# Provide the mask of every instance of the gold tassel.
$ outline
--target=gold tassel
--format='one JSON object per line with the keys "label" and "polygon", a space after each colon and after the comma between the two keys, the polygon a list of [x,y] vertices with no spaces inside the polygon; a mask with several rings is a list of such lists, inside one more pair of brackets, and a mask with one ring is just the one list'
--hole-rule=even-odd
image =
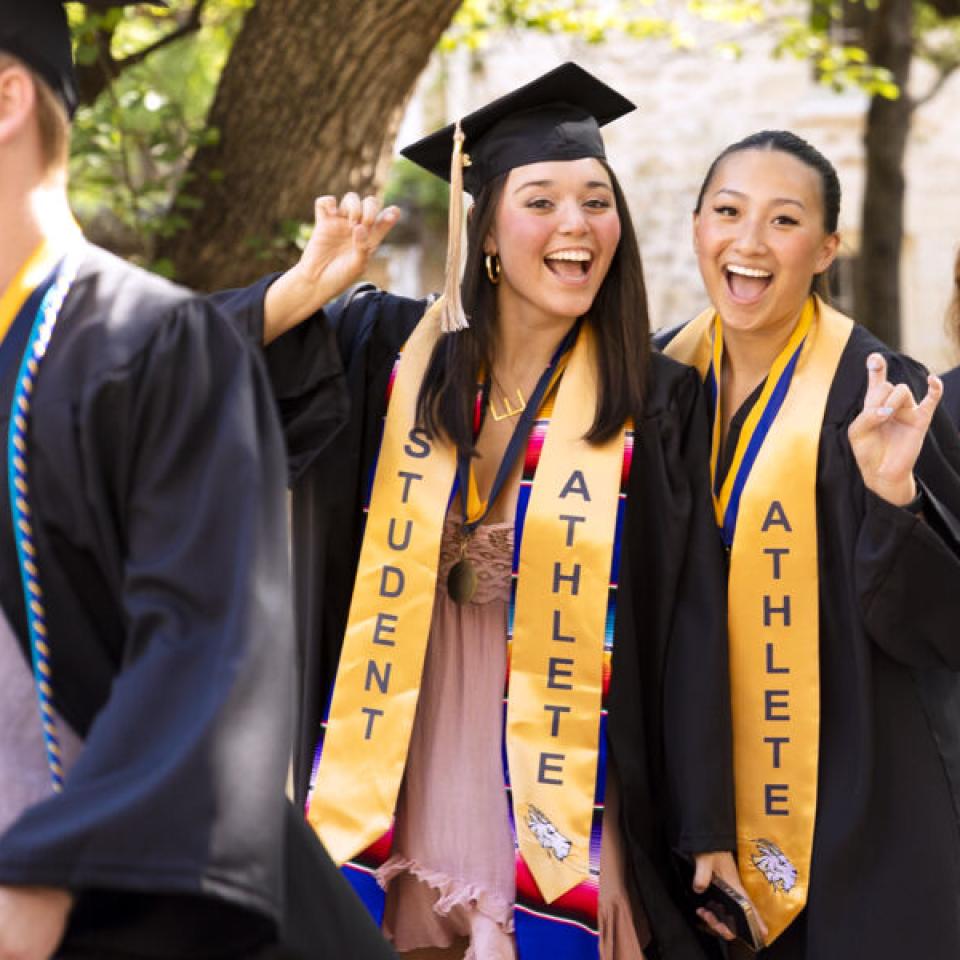
{"label": "gold tassel", "polygon": [[468,328],[469,324],[463,308],[460,289],[463,203],[463,168],[470,163],[469,157],[463,153],[464,136],[458,119],[454,134],[454,145],[451,162],[449,213],[448,224],[448,241],[445,271],[444,304],[440,330],[444,333],[452,333]]}

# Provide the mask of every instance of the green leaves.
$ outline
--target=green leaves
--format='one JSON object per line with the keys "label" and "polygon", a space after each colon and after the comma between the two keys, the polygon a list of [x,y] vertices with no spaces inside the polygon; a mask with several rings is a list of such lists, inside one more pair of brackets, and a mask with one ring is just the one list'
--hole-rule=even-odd
{"label": "green leaves", "polygon": [[104,51],[117,61],[122,70],[93,104],[81,108],[74,123],[71,165],[71,199],[79,218],[94,239],[101,240],[128,257],[165,273],[170,266],[152,262],[155,241],[186,228],[199,202],[180,182],[190,156],[198,146],[217,142],[219,132],[206,126],[206,118],[220,74],[245,11],[253,0],[207,0],[201,29],[153,52],[143,62],[123,70],[123,60],[158,42],[183,22],[195,7],[195,0],[171,0],[168,8],[116,9],[97,15],[76,7],[69,10],[78,63],[91,65],[104,61]]}

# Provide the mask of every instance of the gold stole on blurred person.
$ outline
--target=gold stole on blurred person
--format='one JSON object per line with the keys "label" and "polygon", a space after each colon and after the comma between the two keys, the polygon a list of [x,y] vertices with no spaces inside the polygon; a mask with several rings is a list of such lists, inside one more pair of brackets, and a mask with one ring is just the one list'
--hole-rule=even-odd
{"label": "gold stole on blurred person", "polygon": [[[744,423],[730,468],[719,491],[714,485],[718,521],[730,549],[729,624],[739,871],[745,886],[769,928],[768,943],[780,935],[806,905],[816,813],[820,727],[819,606],[816,482],[820,435],[828,395],[853,323],[815,298],[810,298],[786,347],[771,368],[760,397]],[[720,451],[721,415],[722,327],[711,309],[686,326],[665,349],[671,357],[694,365],[716,392],[711,468],[715,479]]]}
{"label": "gold stole on blurred person", "polygon": [[[608,592],[625,442],[624,430],[604,445],[589,444],[582,438],[593,422],[597,392],[593,331],[584,323],[560,381],[525,520],[521,548],[510,674],[507,744],[519,846],[546,902],[589,879],[590,839],[597,772]],[[426,366],[440,332],[441,300],[428,311],[404,346],[389,405],[351,605],[321,756],[308,807],[308,819],[340,865],[371,847],[391,829],[415,716],[434,602],[441,535],[456,470],[456,450],[443,440],[427,439],[416,426],[416,401]],[[544,839],[546,823],[551,829],[550,842]]]}

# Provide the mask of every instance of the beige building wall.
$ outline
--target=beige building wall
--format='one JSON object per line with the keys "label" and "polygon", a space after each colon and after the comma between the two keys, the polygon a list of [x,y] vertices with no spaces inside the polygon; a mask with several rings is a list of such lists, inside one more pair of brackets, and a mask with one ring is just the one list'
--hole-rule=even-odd
{"label": "beige building wall", "polygon": [[[480,53],[436,57],[420,82],[398,142],[401,146],[435,126],[438,107],[451,120],[568,59],[574,59],[638,103],[639,111],[610,125],[604,132],[610,158],[627,195],[642,246],[653,325],[674,325],[692,316],[706,305],[690,241],[691,212],[703,176],[712,158],[727,144],[763,128],[788,128],[815,143],[837,166],[844,193],[840,225],[846,250],[856,251],[863,176],[862,127],[868,98],[857,92],[837,94],[814,84],[809,65],[789,58],[771,59],[768,39],[758,35],[748,44],[740,61],[725,60],[704,50],[683,54],[656,43],[620,40],[593,47],[577,40],[528,35],[511,35]],[[939,371],[959,359],[945,339],[943,318],[950,294],[953,258],[960,242],[960,76],[955,76],[936,98],[917,112],[907,158],[908,188],[902,274],[905,350]],[[405,278],[412,290],[422,290],[419,280],[437,282],[426,256],[422,261],[427,275]],[[930,79],[917,70],[917,87]]]}

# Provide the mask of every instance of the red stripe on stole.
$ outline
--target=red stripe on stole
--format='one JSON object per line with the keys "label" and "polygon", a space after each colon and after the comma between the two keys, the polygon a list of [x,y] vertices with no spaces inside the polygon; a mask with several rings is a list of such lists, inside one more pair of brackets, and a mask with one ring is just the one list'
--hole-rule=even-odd
{"label": "red stripe on stole", "polygon": [[546,905],[534,878],[523,858],[518,855],[516,865],[516,879],[517,901],[535,907],[539,906],[560,917],[569,917],[573,919],[597,918],[598,886],[596,878],[590,877],[568,891],[548,906]]}

